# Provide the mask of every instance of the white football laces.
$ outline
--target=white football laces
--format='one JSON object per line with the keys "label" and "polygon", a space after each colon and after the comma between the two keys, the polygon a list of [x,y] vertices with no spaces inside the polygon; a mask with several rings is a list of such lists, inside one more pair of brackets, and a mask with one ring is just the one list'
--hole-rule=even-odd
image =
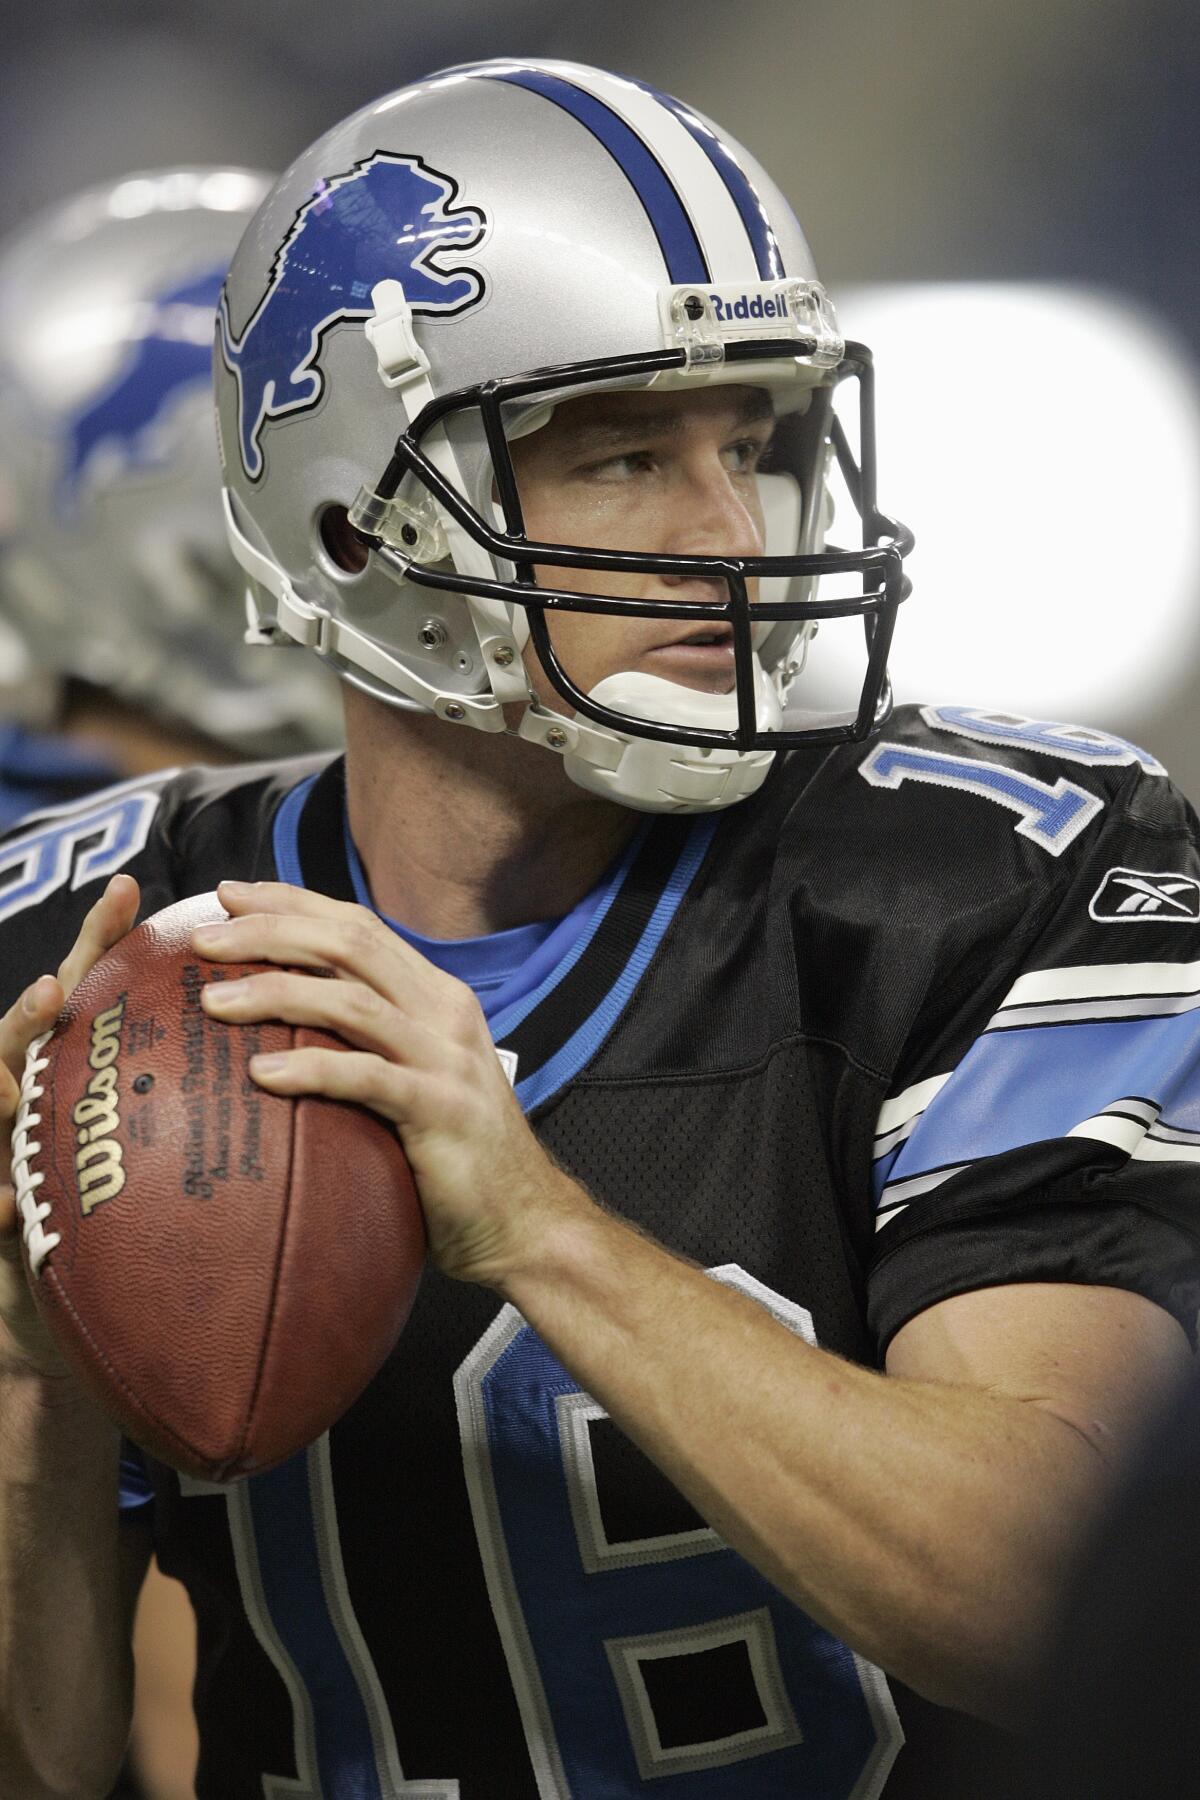
{"label": "white football laces", "polygon": [[45,1230],[45,1222],[51,1211],[50,1202],[37,1200],[37,1190],[44,1181],[44,1172],[30,1166],[40,1152],[42,1144],[30,1135],[41,1122],[41,1114],[34,1109],[45,1091],[37,1079],[49,1065],[50,1059],[40,1055],[53,1032],[47,1031],[32,1041],[27,1052],[12,1143],[12,1179],[31,1271],[37,1277],[47,1257],[60,1241],[60,1233]]}

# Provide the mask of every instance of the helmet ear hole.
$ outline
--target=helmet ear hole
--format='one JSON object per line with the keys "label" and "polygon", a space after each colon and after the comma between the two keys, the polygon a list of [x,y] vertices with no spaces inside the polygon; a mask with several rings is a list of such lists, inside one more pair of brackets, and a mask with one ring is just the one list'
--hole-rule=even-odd
{"label": "helmet ear hole", "polygon": [[360,574],[366,567],[370,553],[351,525],[347,508],[338,502],[324,507],[319,515],[318,528],[323,547],[336,568],[350,575]]}

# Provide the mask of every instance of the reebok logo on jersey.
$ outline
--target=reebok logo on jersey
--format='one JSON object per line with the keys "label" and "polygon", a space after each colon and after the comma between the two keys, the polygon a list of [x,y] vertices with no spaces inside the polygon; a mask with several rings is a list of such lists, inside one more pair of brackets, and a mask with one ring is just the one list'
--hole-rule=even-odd
{"label": "reebok logo on jersey", "polygon": [[1098,922],[1195,922],[1200,920],[1200,880],[1180,873],[1168,872],[1148,872],[1122,868],[1109,870],[1089,904],[1089,915]]}

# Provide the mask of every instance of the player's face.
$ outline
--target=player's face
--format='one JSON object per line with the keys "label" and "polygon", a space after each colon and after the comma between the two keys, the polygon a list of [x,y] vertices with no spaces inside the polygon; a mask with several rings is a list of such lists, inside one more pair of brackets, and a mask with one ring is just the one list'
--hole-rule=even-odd
{"label": "player's face", "polygon": [[[564,402],[544,427],[511,445],[528,536],[543,542],[678,555],[760,555],[764,546],[764,522],[755,473],[773,434],[774,418],[770,397],[760,388],[729,386],[692,393],[605,393]],[[558,613],[548,619],[555,650],[567,673],[585,692],[616,671],[642,671],[709,693],[729,693],[734,685],[734,647],[728,622],[715,620],[710,643],[680,642],[705,630],[692,621]],[[541,566],[538,582],[575,591],[651,601],[726,601],[724,582],[639,573],[627,575]],[[569,710],[544,674],[531,645],[525,653],[531,681],[546,706]]]}

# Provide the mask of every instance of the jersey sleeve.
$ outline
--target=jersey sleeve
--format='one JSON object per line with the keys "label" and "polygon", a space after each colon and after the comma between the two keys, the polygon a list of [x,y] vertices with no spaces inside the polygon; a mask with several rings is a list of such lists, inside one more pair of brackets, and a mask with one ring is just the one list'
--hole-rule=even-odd
{"label": "jersey sleeve", "polygon": [[292,762],[216,770],[199,768],[149,775],[27,817],[0,839],[0,1011],[4,1011],[31,980],[55,969],[74,942],[83,919],[113,874],[123,870],[138,879],[141,920],[180,899],[214,889],[221,878],[259,879],[275,877],[273,825],[283,797],[328,759],[308,758]]}
{"label": "jersey sleeve", "polygon": [[1200,1296],[1200,846],[1195,813],[1162,776],[1140,774],[1085,835],[1029,940],[994,944],[996,961],[1011,965],[978,1016],[967,1006],[954,1034],[940,1033],[934,1053],[914,1049],[878,1116],[874,1152],[875,1242],[868,1282],[869,1319],[881,1352],[904,1322],[943,1298],[980,1287],[1039,1281],[1115,1286],[1140,1293],[1174,1314],[1194,1341]]}
{"label": "jersey sleeve", "polygon": [[55,969],[71,947],[86,914],[112,875],[124,869],[139,879],[142,917],[179,898],[178,875],[170,830],[179,806],[179,781],[163,774],[121,784],[77,801],[46,808],[26,818],[0,840],[0,1011],[5,1010],[30,981]]}

